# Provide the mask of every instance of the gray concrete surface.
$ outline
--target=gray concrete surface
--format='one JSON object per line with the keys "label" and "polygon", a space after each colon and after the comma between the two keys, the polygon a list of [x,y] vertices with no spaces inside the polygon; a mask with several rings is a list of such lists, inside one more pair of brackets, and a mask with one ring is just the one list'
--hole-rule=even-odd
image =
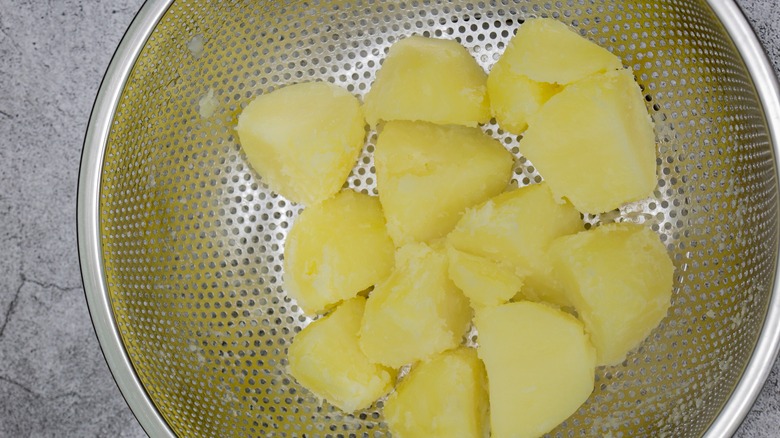
{"label": "gray concrete surface", "polygon": [[[107,369],[92,329],[81,286],[76,249],[75,218],[77,176],[84,130],[99,82],[124,31],[142,0],[0,0],[0,274],[0,437],[140,437],[145,435],[123,400]],[[780,366],[778,362],[756,404],[736,436],[740,438],[780,436]],[[780,70],[780,4],[775,0],[738,0],[756,29],[776,68]]]}
{"label": "gray concrete surface", "polygon": [[144,433],[123,400],[107,368],[94,335],[81,285],[75,233],[75,213],[77,176],[84,132],[95,93],[115,47],[142,0],[104,1],[78,0],[0,0],[0,185],[0,359],[0,437],[143,437]]}

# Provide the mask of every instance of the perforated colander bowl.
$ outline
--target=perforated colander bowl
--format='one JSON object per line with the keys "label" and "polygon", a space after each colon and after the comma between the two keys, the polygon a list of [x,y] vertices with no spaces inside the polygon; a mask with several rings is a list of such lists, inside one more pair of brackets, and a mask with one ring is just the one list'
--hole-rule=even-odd
{"label": "perforated colander bowl", "polygon": [[[657,130],[659,184],[653,199],[627,206],[616,213],[585,218],[587,222],[630,221],[646,223],[659,233],[678,268],[669,316],[622,365],[598,370],[595,392],[576,414],[550,434],[554,436],[727,436],[735,430],[760,390],[778,350],[780,303],[774,291],[778,248],[778,176],[775,156],[780,134],[780,106],[776,81],[749,26],[731,0],[575,0],[541,1],[520,0],[292,1],[147,1],[124,37],[99,92],[86,137],[80,176],[78,216],[80,258],[90,311],[107,360],[122,391],[144,428],[153,436],[387,436],[380,405],[350,416],[313,397],[286,373],[286,348],[308,320],[283,290],[283,241],[301,208],[271,192],[245,162],[234,130],[239,112],[253,97],[287,84],[312,80],[330,81],[364,96],[389,46],[403,36],[418,34],[459,40],[487,71],[526,17],[556,17],[621,57],[636,72]],[[542,180],[532,165],[517,152],[518,139],[493,125],[484,127],[518,157],[513,182],[522,187]],[[376,195],[372,134],[346,185],[359,191]]]}

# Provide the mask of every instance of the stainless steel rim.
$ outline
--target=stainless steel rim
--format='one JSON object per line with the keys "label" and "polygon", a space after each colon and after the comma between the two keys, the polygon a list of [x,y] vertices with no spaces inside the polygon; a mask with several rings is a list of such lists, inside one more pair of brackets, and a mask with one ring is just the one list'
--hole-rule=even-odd
{"label": "stainless steel rim", "polygon": [[[751,358],[733,393],[705,435],[707,437],[725,437],[733,435],[751,408],[759,394],[769,374],[776,359],[780,345],[780,296],[778,296],[778,278],[777,255],[775,255],[776,266],[773,290],[764,324]],[[707,0],[729,34],[742,57],[752,77],[761,101],[774,147],[775,168],[778,168],[778,148],[780,148],[780,90],[777,79],[765,53],[756,36],[739,7],[731,0]]]}
{"label": "stainless steel rim", "polygon": [[[125,34],[107,70],[95,102],[85,138],[79,178],[77,225],[79,252],[83,282],[93,324],[106,360],[117,384],[131,409],[146,432],[153,437],[171,437],[176,436],[155,407],[134,370],[123,344],[113,315],[104,272],[101,252],[99,204],[101,168],[112,121],[124,86],[135,62],[149,36],[174,0],[149,0],[142,7]],[[778,269],[776,269],[772,295],[764,325],[749,363],[731,396],[705,435],[709,437],[732,436],[751,408],[771,370],[780,348],[780,297],[778,293]],[[742,56],[753,79],[763,106],[774,148],[776,169],[780,142],[780,87],[765,53],[746,19],[733,0],[708,0]]]}
{"label": "stainless steel rim", "polygon": [[77,217],[77,231],[82,279],[92,321],[106,361],[120,390],[135,416],[148,435],[155,437],[174,437],[175,435],[154,405],[134,370],[129,357],[122,343],[119,331],[111,309],[111,304],[104,274],[101,250],[99,205],[101,168],[112,120],[125,83],[137,58],[156,25],[174,0],[148,0],[142,7],[129,27],[116,51],[104,77],[94,104],[83,147],[79,178]]}

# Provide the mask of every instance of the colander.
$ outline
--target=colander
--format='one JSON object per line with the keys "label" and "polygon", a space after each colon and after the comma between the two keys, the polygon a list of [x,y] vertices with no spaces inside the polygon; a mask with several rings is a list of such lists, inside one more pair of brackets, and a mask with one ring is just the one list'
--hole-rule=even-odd
{"label": "colander", "polygon": [[[297,332],[311,321],[285,293],[282,262],[284,240],[301,208],[270,191],[245,161],[234,130],[239,112],[254,97],[290,83],[314,80],[330,81],[364,96],[389,47],[400,38],[415,34],[459,40],[488,71],[519,26],[528,17],[554,17],[616,54],[635,71],[657,131],[659,185],[653,197],[605,215],[584,217],[588,227],[615,220],[645,223],[660,235],[677,267],[672,306],[666,319],[623,364],[597,370],[595,391],[587,402],[550,436],[664,437],[727,436],[735,431],[760,390],[776,356],[780,334],[780,299],[775,291],[778,247],[778,177],[776,155],[780,133],[780,105],[776,80],[754,35],[732,0],[567,0],[243,1],[182,0],[146,2],[117,50],[98,94],[86,136],[81,167],[78,206],[79,248],[83,279],[94,326],[115,379],[142,426],[151,436],[387,437],[380,403],[350,416],[317,399],[286,373],[286,350]],[[521,187],[542,181],[533,164],[518,153],[518,138],[489,123],[484,129],[518,157],[512,183]],[[372,131],[346,186],[365,193],[376,194]]]}

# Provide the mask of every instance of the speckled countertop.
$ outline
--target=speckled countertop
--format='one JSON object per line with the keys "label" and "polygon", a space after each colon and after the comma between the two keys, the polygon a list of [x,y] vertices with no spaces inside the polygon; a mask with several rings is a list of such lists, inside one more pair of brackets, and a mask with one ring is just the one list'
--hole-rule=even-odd
{"label": "speckled countertop", "polygon": [[[0,0],[0,274],[0,437],[137,437],[146,436],[123,400],[104,362],[90,321],[82,289],[77,254],[75,214],[77,177],[83,137],[94,96],[113,52],[142,0]],[[736,435],[741,438],[780,436],[780,365],[778,361],[753,409]],[[780,3],[776,0],[738,0],[772,59],[776,71],[780,71]]]}

